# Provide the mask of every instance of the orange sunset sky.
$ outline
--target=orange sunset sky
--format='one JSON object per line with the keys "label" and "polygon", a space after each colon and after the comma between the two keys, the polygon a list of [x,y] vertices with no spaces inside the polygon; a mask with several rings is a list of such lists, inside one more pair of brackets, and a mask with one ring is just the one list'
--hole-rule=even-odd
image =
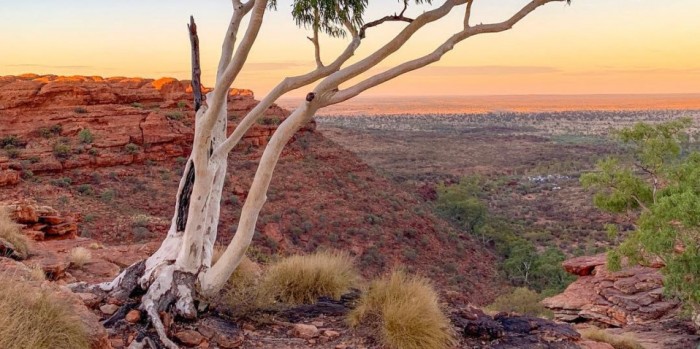
{"label": "orange sunset sky", "polygon": [[[364,95],[455,95],[556,94],[665,93],[700,93],[700,3],[696,0],[574,0],[570,7],[560,3],[549,4],[527,17],[510,32],[472,38],[464,42],[435,65],[410,74],[369,91]],[[189,42],[185,25],[190,14],[194,15],[200,29],[204,84],[211,85],[221,42],[231,11],[230,0],[111,0],[38,0],[16,1],[0,0],[0,75],[28,73],[50,73],[60,75],[86,75],[190,78]],[[279,0],[278,11],[270,11],[246,67],[234,85],[252,89],[260,96],[287,75],[303,73],[313,68],[313,48],[306,38],[309,31],[295,27],[290,14],[290,0]],[[446,20],[428,27],[395,56],[387,60],[379,70],[428,52],[460,27],[463,6]],[[528,1],[524,0],[475,0],[473,23],[504,20]],[[356,57],[361,57],[385,42],[403,26],[393,23],[369,32]],[[400,10],[400,2],[393,0],[373,0],[365,19],[371,20]],[[328,61],[344,47],[347,39],[322,38],[323,57]],[[413,6],[407,13],[415,16],[427,7]]]}

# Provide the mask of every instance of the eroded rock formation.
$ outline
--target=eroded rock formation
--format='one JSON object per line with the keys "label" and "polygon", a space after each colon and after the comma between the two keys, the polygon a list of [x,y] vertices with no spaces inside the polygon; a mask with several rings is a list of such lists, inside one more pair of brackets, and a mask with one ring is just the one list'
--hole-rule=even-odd
{"label": "eroded rock formation", "polygon": [[[0,186],[18,184],[21,175],[28,176],[43,172],[59,172],[70,169],[89,167],[108,167],[146,161],[158,161],[187,156],[193,135],[194,113],[192,109],[190,81],[179,81],[173,78],[149,79],[116,77],[106,78],[99,77],[39,75],[28,74],[20,76],[0,76],[0,163]],[[248,132],[243,140],[243,146],[264,146],[278,125],[289,113],[274,104],[267,110],[265,118]],[[232,89],[229,96],[230,133],[238,119],[258,103],[250,90]],[[303,131],[313,130],[314,125],[310,124]]]}
{"label": "eroded rock formation", "polygon": [[626,268],[618,272],[611,272],[606,267],[606,257],[604,253],[593,257],[579,257],[564,262],[563,266],[569,272],[579,276],[578,280],[573,283],[561,294],[545,299],[542,303],[554,312],[557,319],[570,322],[592,321],[615,327],[636,324],[642,324],[674,318],[679,310],[678,302],[663,298],[663,277],[657,268],[637,266]]}

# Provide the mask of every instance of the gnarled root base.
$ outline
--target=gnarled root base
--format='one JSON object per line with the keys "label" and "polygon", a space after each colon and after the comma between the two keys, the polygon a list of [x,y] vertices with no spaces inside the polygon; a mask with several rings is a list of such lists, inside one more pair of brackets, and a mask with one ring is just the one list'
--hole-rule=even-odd
{"label": "gnarled root base", "polygon": [[[103,323],[105,327],[110,327],[123,318],[129,310],[137,306],[143,312],[147,314],[163,346],[170,349],[180,348],[168,338],[168,332],[160,317],[163,312],[186,319],[193,319],[197,317],[197,309],[195,303],[197,274],[177,270],[174,264],[164,265],[152,273],[152,282],[148,285],[138,284],[145,272],[145,261],[141,261],[127,268],[111,282],[95,285],[88,285],[84,283],[76,284],[69,286],[75,292],[88,292],[98,295],[103,301],[107,299],[115,299],[124,305],[111,317]],[[143,336],[141,340],[137,339],[132,342],[129,348],[156,348],[160,346],[149,337]],[[130,297],[140,297],[140,301],[136,300],[130,301]]]}

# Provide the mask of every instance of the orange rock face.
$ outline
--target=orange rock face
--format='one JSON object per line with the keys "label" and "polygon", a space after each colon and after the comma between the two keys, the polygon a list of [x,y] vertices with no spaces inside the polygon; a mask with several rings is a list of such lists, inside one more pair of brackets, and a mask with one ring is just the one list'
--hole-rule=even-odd
{"label": "orange rock face", "polygon": [[[170,78],[152,79],[114,77],[109,78],[76,76],[69,77],[49,75],[41,76],[30,74],[19,76],[0,76],[0,149],[0,186],[17,184],[22,176],[45,172],[59,172],[70,169],[108,167],[146,161],[159,161],[188,156],[193,135],[194,115],[192,108],[192,89],[189,81]],[[274,104],[266,112],[265,119],[253,127],[242,142],[250,146],[264,146],[279,123],[290,113]],[[251,91],[242,89],[230,89],[228,107],[231,123],[230,132],[238,120],[257,104]],[[304,131],[312,130],[314,125],[310,124]]]}
{"label": "orange rock face", "polygon": [[595,256],[574,258],[563,263],[564,268],[570,273],[581,276],[561,294],[545,299],[542,303],[548,308],[554,311],[556,318],[563,321],[592,321],[612,326],[620,326],[651,323],[677,316],[679,309],[679,305],[676,301],[663,298],[663,278],[658,268],[636,266],[627,268],[617,272],[608,271],[605,264],[605,254]]}
{"label": "orange rock face", "polygon": [[40,206],[31,201],[25,200],[26,201],[8,202],[6,203],[0,202],[0,208],[7,209],[11,216],[16,222],[24,225],[23,230],[25,234],[34,240],[43,240],[46,238],[72,238],[77,236],[78,227],[73,217],[67,216],[62,216],[53,208],[46,206]]}

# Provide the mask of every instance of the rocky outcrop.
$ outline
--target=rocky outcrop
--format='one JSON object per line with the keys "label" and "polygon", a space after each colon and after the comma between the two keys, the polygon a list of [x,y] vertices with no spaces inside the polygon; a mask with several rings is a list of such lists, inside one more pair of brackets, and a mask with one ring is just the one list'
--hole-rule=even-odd
{"label": "rocky outcrop", "polygon": [[56,210],[48,206],[42,206],[30,201],[26,200],[16,202],[0,203],[0,208],[7,209],[14,221],[23,225],[23,232],[32,239],[37,241],[54,238],[76,238],[78,231],[78,227],[74,216],[66,215],[62,215]]}
{"label": "rocky outcrop", "polygon": [[[78,106],[143,103],[156,103],[160,106],[167,106],[169,102],[190,101],[192,94],[191,81],[171,78],[162,78],[157,80],[137,78],[115,77],[104,78],[97,76],[65,76],[27,74],[19,76],[0,76],[0,110],[8,110],[22,108],[35,108],[63,106],[73,107]],[[253,93],[249,90],[233,88],[230,92],[231,99],[253,99]],[[204,92],[210,91],[205,88]]]}
{"label": "rocky outcrop", "polygon": [[[68,77],[49,75],[41,76],[29,74],[20,76],[0,76],[0,149],[0,186],[18,184],[21,174],[30,176],[41,172],[59,172],[74,168],[119,166],[146,161],[159,161],[188,156],[193,135],[194,115],[192,109],[190,81],[180,81],[172,78],[150,79],[115,77],[109,78],[77,76]],[[265,145],[278,124],[290,113],[274,104],[266,111],[265,118],[244,136],[242,143],[249,146]],[[230,89],[228,110],[230,118],[229,133],[235,126],[237,120],[258,104],[250,90]],[[311,131],[315,126],[311,123],[303,131]]]}
{"label": "rocky outcrop", "polygon": [[469,306],[454,313],[452,319],[468,348],[490,348],[509,349],[546,348],[558,349],[583,348],[580,334],[570,325],[556,323],[550,320],[529,316],[501,313],[491,317],[478,308]]}
{"label": "rocky outcrop", "polygon": [[679,310],[679,303],[663,298],[663,279],[658,268],[636,266],[626,268],[618,272],[611,272],[606,267],[606,256],[602,254],[591,257],[578,257],[562,263],[567,271],[580,277],[561,294],[545,299],[542,303],[554,312],[557,319],[569,322],[591,321],[617,327],[636,324],[644,324],[675,318]]}

